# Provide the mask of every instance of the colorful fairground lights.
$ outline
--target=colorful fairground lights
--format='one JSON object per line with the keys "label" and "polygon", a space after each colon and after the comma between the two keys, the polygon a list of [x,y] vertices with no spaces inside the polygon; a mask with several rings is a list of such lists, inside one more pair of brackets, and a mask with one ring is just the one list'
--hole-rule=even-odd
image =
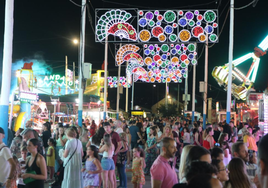
{"label": "colorful fairground lights", "polygon": [[123,86],[125,88],[130,88],[131,85],[128,83],[126,77],[120,77],[120,79],[118,83],[118,77],[114,76],[115,77],[110,77],[106,78],[108,79],[108,85],[110,88],[114,88],[118,87],[118,84],[120,85],[119,86]]}
{"label": "colorful fairground lights", "polygon": [[[249,90],[255,82],[259,65],[260,61],[260,57],[264,56],[265,55],[268,48],[268,36],[266,36],[266,37],[259,45],[259,46],[254,48],[254,52],[250,53],[247,54],[239,58],[234,60],[232,63],[234,68],[233,67],[232,73],[233,77],[237,79],[240,83],[239,86],[232,82],[232,93],[237,99],[246,100],[246,97]],[[229,64],[230,63],[228,63],[223,66],[216,66],[213,70],[211,75],[215,78],[219,85],[223,85],[226,88],[228,84]],[[252,63],[246,75],[241,72],[237,67],[239,65],[250,59],[252,59]]]}
{"label": "colorful fairground lights", "polygon": [[196,49],[196,45],[192,43],[188,44],[143,44],[143,52],[144,60],[138,52],[140,48],[137,45],[127,44],[123,46],[117,51],[116,58],[117,64],[120,65],[125,62],[129,62],[126,71],[126,75],[129,79],[133,79],[131,75],[135,75],[133,77],[134,82],[139,80],[145,82],[150,83],[159,82],[157,83],[174,82],[182,82],[182,78],[186,78],[188,65],[193,65],[197,64],[196,55],[197,57]]}
{"label": "colorful fairground lights", "polygon": [[[116,9],[108,10],[105,14],[101,15],[96,24],[96,41],[101,42],[109,35],[117,36],[118,41],[122,41],[122,39],[127,39],[128,41],[132,41],[144,43],[151,42],[170,43],[174,43],[178,42],[183,43],[194,42],[203,43],[207,40],[212,43],[218,42],[218,35],[217,10],[207,10],[203,11],[195,10],[155,10],[152,11],[148,10],[138,10],[138,16],[137,25],[132,19],[130,24],[131,13],[124,10]],[[134,28],[138,25],[137,29]]]}

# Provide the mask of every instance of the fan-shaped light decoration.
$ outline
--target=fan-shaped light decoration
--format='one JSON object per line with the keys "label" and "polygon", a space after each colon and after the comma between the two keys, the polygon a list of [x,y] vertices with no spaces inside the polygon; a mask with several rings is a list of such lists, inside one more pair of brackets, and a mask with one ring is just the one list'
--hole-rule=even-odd
{"label": "fan-shaped light decoration", "polygon": [[142,57],[138,54],[136,53],[140,48],[138,46],[130,44],[127,44],[123,46],[117,51],[116,58],[117,65],[119,65],[123,63],[124,61],[128,61],[132,58],[137,60],[141,65],[143,65],[143,61]]}
{"label": "fan-shaped light decoration", "polygon": [[134,41],[138,40],[137,39],[137,34],[136,30],[131,24],[126,22],[132,17],[132,15],[124,10],[114,9],[108,11],[100,17],[97,23],[96,28],[97,41],[102,41],[110,34],[116,36],[117,36],[121,39],[125,38],[126,39]]}

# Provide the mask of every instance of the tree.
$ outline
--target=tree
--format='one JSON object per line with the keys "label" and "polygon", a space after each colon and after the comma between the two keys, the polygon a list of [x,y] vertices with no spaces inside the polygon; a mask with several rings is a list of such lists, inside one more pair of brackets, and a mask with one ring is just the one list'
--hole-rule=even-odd
{"label": "tree", "polygon": [[164,104],[163,104],[159,106],[161,107],[158,108],[160,114],[161,113],[164,117],[171,116],[178,116],[179,114],[177,109],[177,105],[175,104],[168,104],[166,109],[166,105]]}

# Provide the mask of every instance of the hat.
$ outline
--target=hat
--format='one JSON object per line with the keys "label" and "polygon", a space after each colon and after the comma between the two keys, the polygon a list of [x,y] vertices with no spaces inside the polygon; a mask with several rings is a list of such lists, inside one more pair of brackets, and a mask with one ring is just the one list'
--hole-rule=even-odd
{"label": "hat", "polygon": [[29,132],[29,131],[33,131],[33,129],[31,128],[27,128],[23,130],[20,134],[22,136]]}
{"label": "hat", "polygon": [[104,122],[103,126],[111,126],[109,122]]}
{"label": "hat", "polygon": [[0,133],[5,134],[4,129],[0,127]]}

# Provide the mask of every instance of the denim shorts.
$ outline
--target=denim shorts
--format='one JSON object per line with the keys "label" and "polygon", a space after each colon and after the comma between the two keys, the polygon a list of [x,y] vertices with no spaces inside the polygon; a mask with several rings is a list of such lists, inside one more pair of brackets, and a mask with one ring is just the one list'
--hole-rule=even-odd
{"label": "denim shorts", "polygon": [[5,188],[4,183],[1,183],[0,181],[0,188]]}
{"label": "denim shorts", "polygon": [[107,171],[112,170],[116,169],[115,168],[114,162],[112,158],[107,158],[103,157],[101,161],[101,165],[103,170]]}

